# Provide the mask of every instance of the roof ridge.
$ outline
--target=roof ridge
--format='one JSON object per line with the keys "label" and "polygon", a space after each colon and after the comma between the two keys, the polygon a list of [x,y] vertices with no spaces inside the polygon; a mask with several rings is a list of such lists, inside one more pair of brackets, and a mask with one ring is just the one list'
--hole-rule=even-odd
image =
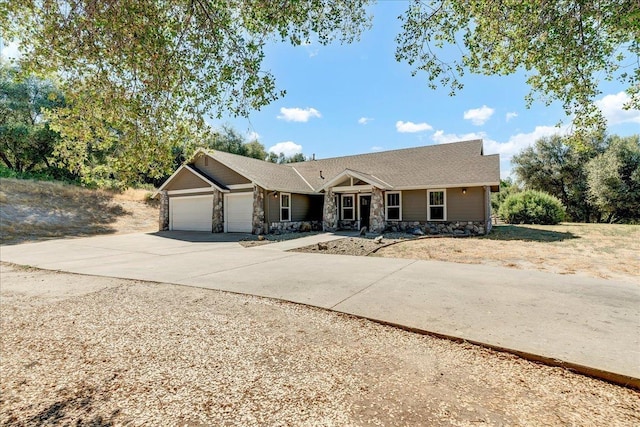
{"label": "roof ridge", "polygon": [[408,147],[388,150],[366,153],[355,154],[342,156],[337,156],[312,160],[297,162],[288,165],[303,164],[307,164],[320,161],[324,161],[336,159],[341,159],[354,157],[369,156],[376,156],[390,153],[397,152],[420,149],[426,149],[434,147],[439,147],[452,145],[456,144],[460,144],[483,143],[483,139],[473,139],[469,140],[466,140],[442,143],[438,144],[425,145],[414,147]]}

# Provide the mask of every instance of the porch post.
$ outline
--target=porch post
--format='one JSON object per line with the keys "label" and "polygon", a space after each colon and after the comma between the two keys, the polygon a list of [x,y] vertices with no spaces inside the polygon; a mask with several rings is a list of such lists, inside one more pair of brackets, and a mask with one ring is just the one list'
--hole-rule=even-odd
{"label": "porch post", "polygon": [[338,225],[337,208],[335,204],[334,195],[332,189],[327,189],[324,194],[323,217],[323,231],[328,231],[332,232],[337,230]]}
{"label": "porch post", "polygon": [[372,191],[372,195],[370,207],[370,231],[373,233],[381,233],[384,231],[385,227],[384,200],[384,195],[382,190],[373,186]]}
{"label": "porch post", "polygon": [[253,205],[252,228],[252,234],[258,234],[256,235],[264,234],[265,230],[265,223],[264,200],[264,189],[254,184],[253,191]]}
{"label": "porch post", "polygon": [[169,202],[168,191],[164,190],[160,192],[160,197],[159,220],[159,231],[164,231],[169,230]]}
{"label": "porch post", "polygon": [[222,233],[224,230],[223,196],[222,192],[214,188],[213,193],[213,200],[212,223],[212,233]]}

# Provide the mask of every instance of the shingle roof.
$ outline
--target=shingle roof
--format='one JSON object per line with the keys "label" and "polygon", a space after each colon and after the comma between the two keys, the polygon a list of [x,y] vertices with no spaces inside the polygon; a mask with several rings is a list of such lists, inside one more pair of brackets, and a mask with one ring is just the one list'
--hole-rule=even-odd
{"label": "shingle roof", "polygon": [[215,159],[256,183],[265,189],[299,193],[313,193],[314,189],[308,185],[300,175],[293,169],[285,166],[265,161],[237,155],[220,151],[208,150],[202,150]]}
{"label": "shingle roof", "polygon": [[445,187],[483,185],[499,186],[500,178],[499,155],[482,155],[483,145],[482,140],[467,141],[332,158],[280,165],[218,151],[205,151],[212,157],[265,188],[271,190],[305,193],[317,192],[336,176],[353,171],[368,178],[369,182],[381,182],[395,189],[404,189],[420,187]]}

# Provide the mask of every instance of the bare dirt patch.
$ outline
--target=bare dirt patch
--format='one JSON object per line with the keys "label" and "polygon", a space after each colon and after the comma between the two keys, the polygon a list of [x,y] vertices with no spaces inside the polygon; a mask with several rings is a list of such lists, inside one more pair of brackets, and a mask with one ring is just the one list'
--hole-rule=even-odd
{"label": "bare dirt patch", "polygon": [[362,237],[348,237],[323,243],[319,245],[311,245],[291,250],[298,252],[346,255],[363,256],[367,256],[379,250],[388,245],[392,245],[401,242],[414,239],[416,237],[411,235],[402,233],[389,233],[384,235],[382,239],[378,240],[378,235],[369,235]]}
{"label": "bare dirt patch", "polygon": [[144,232],[157,230],[158,216],[158,207],[146,202],[145,197],[148,192],[144,190],[129,190],[123,193],[87,189],[81,187],[55,182],[48,182],[1,178],[0,183],[0,244],[12,244],[28,241],[67,237],[114,233]]}
{"label": "bare dirt patch", "polygon": [[563,274],[583,274],[595,277],[640,283],[640,226],[636,225],[563,223],[555,226],[523,225],[510,225],[496,226],[490,235],[476,238],[463,238],[420,239],[387,247],[377,252],[376,256],[418,259],[430,259],[453,262],[487,264],[526,269],[533,269]]}
{"label": "bare dirt patch", "polygon": [[330,242],[326,249],[310,246],[295,250],[305,252],[416,259],[492,265],[522,269],[531,269],[562,274],[579,274],[640,284],[640,225],[562,223],[554,226],[526,225],[496,225],[489,236],[465,237],[429,236],[418,238],[411,235],[385,234],[381,244],[376,244],[371,237],[352,237]]}
{"label": "bare dirt patch", "polygon": [[3,264],[0,303],[2,307],[0,343],[0,425],[71,425],[391,425],[539,425],[623,426],[640,424],[640,395],[635,391],[477,347],[419,335],[340,314],[272,300],[179,286],[75,275],[20,268]]}

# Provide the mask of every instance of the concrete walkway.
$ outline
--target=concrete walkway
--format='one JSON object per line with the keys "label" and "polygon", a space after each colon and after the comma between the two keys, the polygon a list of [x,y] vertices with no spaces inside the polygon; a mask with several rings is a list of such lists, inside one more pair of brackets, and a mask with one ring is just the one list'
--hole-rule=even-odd
{"label": "concrete walkway", "polygon": [[286,252],[293,245],[311,244],[339,237],[323,234],[300,240],[249,248],[241,247],[233,236],[214,237],[210,234],[185,233],[122,235],[60,240],[0,247],[0,260],[47,269],[114,277],[164,282],[270,297],[316,306],[438,334],[539,356],[548,362],[552,359],[590,368],[582,371],[609,374],[612,380],[640,387],[640,285],[575,276],[484,266],[425,261]]}

